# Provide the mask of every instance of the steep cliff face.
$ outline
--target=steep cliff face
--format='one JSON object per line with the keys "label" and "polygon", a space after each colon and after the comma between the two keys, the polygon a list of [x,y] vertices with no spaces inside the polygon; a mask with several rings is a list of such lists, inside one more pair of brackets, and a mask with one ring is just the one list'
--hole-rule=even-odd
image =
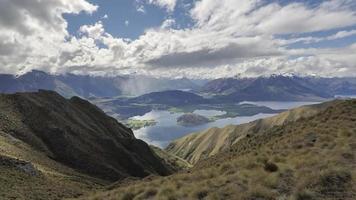
{"label": "steep cliff face", "polygon": [[76,97],[67,100],[54,92],[43,91],[32,93],[19,93],[11,95],[0,95],[0,131],[29,145],[34,149],[43,153],[50,158],[58,162],[68,166],[88,175],[109,180],[116,180],[131,176],[142,177],[152,174],[166,175],[169,174],[169,170],[152,151],[148,145],[144,142],[135,138],[131,130],[126,127],[107,115],[95,106],[86,101]]}

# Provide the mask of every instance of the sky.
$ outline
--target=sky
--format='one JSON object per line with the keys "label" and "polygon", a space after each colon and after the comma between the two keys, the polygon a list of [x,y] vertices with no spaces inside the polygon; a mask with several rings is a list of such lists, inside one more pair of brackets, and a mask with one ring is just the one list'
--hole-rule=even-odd
{"label": "sky", "polygon": [[180,78],[184,77],[210,79],[239,76],[247,77],[266,76],[273,74],[291,74],[329,77],[340,76],[356,76],[356,0],[181,0],[5,0],[0,0],[0,73],[21,74],[35,69],[53,73],[70,73],[100,75],[140,74],[161,77]]}

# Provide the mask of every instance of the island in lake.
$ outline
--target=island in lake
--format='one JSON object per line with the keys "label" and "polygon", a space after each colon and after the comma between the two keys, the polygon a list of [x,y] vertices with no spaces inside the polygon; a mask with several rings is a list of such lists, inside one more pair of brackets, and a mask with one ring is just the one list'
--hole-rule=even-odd
{"label": "island in lake", "polygon": [[186,113],[177,118],[177,123],[182,126],[195,126],[205,124],[211,122],[212,120],[204,116],[193,113]]}
{"label": "island in lake", "polygon": [[125,124],[130,128],[134,130],[137,130],[145,127],[152,126],[156,125],[157,123],[156,121],[152,119],[148,120],[140,120],[134,119],[130,119],[128,120],[127,120]]}

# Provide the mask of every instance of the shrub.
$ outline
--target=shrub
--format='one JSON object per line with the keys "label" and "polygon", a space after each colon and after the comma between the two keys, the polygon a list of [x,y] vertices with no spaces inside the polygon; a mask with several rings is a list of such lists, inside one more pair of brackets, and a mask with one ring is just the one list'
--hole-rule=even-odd
{"label": "shrub", "polygon": [[278,166],[275,164],[271,162],[266,162],[264,166],[265,171],[270,172],[274,172],[278,171]]}
{"label": "shrub", "polygon": [[199,189],[195,191],[193,191],[192,196],[194,199],[203,199],[208,196],[208,190],[204,188],[203,189]]}

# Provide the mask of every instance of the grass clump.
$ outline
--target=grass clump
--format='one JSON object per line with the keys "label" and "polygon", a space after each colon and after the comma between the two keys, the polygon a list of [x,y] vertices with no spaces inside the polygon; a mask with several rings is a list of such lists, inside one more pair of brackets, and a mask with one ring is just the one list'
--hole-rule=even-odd
{"label": "grass clump", "polygon": [[295,200],[312,200],[316,199],[316,197],[315,193],[309,190],[302,190],[304,191],[297,192],[294,197]]}
{"label": "grass clump", "polygon": [[265,187],[260,185],[257,185],[248,189],[247,194],[245,194],[242,198],[242,199],[247,200],[254,200],[259,199],[268,200],[272,200],[276,199],[276,195],[269,189]]}
{"label": "grass clump", "polygon": [[325,194],[330,193],[337,193],[345,191],[347,187],[352,180],[352,174],[347,170],[338,169],[336,170],[332,169],[326,171],[321,174],[320,179],[321,193]]}
{"label": "grass clump", "polygon": [[135,194],[131,192],[125,192],[121,198],[123,200],[133,200],[135,198]]}
{"label": "grass clump", "polygon": [[197,199],[201,200],[208,196],[209,190],[208,188],[197,188],[196,190],[192,192],[192,195],[191,195],[193,199]]}
{"label": "grass clump", "polygon": [[274,163],[270,162],[266,162],[264,165],[264,170],[268,172],[274,172],[278,171],[278,166]]}

